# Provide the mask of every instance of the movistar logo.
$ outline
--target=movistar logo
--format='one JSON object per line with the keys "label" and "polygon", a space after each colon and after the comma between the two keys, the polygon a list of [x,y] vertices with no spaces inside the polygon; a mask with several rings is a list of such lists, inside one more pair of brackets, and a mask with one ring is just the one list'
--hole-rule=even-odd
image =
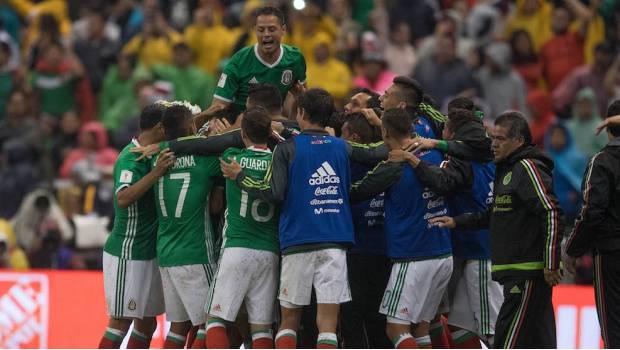
{"label": "movistar logo", "polygon": [[340,184],[340,179],[336,173],[329,163],[326,161],[321,164],[321,165],[311,176],[309,180],[309,184],[314,186],[318,185],[329,184]]}

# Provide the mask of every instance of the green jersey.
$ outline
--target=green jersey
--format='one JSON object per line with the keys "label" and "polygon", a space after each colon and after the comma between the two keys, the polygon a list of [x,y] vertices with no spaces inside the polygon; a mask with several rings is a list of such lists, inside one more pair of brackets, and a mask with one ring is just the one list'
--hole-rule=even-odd
{"label": "green jersey", "polygon": [[136,161],[137,155],[130,152],[131,148],[140,146],[139,142],[135,139],[120,152],[114,167],[114,201],[115,215],[113,229],[107,239],[104,249],[109,254],[128,260],[149,260],[156,257],[157,216],[153,199],[153,191],[149,190],[142,197],[127,208],[119,208],[117,202],[117,196],[120,191],[136,183],[152,169],[148,160]]}
{"label": "green jersey", "polygon": [[[216,238],[211,225],[208,202],[208,198],[214,183],[214,177],[221,175],[218,157],[210,157],[190,155],[179,155],[166,175],[161,177],[155,187],[155,204],[159,221],[159,226],[157,236],[157,255],[160,266],[172,266],[215,263],[217,250],[215,246]],[[157,158],[152,161],[157,163]]]}
{"label": "green jersey", "polygon": [[267,83],[277,87],[284,99],[296,82],[306,83],[306,64],[303,55],[297,48],[286,45],[281,45],[280,55],[277,61],[272,64],[268,64],[261,59],[257,51],[259,47],[255,45],[246,47],[234,54],[223,70],[216,87],[214,97],[227,102],[234,103],[241,111],[245,109],[246,100],[248,95],[249,84]]}
{"label": "green jersey", "polygon": [[[225,217],[226,221],[224,232],[225,242],[223,247],[241,247],[253,249],[270,251],[279,254],[278,228],[279,210],[275,208],[273,204],[269,203],[250,195],[238,187],[235,182],[227,179],[226,184],[226,192],[227,208]],[[272,155],[270,149],[260,149],[251,147],[243,150],[232,148],[228,149],[223,155],[223,159],[227,160],[232,157],[241,165],[245,174],[258,180],[262,180],[270,166]]]}

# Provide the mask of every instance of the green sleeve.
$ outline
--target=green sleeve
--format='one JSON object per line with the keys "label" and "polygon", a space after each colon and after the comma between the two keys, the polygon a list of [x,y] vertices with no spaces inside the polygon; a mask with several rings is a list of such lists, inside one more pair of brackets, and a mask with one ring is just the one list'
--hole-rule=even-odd
{"label": "green sleeve", "polygon": [[230,103],[234,102],[235,96],[239,88],[238,76],[236,72],[237,70],[237,66],[234,57],[228,63],[221,74],[216,86],[215,91],[213,97]]}
{"label": "green sleeve", "polygon": [[448,144],[447,142],[443,140],[439,140],[436,146],[437,149],[444,153],[447,153],[448,151]]}
{"label": "green sleeve", "polygon": [[122,189],[131,186],[137,182],[148,173],[150,167],[147,160],[136,161],[134,157],[125,153],[123,156],[119,157],[115,166],[114,176],[116,185],[114,190],[116,194]]}
{"label": "green sleeve", "polygon": [[297,66],[296,73],[297,78],[296,80],[302,83],[306,83],[307,78],[306,77],[306,63],[305,58],[301,52],[300,54],[300,58]]}

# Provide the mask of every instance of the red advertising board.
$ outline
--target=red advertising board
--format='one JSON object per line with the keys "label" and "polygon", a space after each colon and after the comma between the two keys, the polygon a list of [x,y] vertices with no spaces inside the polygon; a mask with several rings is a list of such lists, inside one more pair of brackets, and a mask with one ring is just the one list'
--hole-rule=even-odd
{"label": "red advertising board", "polygon": [[[14,272],[3,270],[0,273],[0,348],[92,348],[97,346],[107,321],[101,272],[71,271],[42,271]],[[594,302],[594,293],[592,287],[564,285],[555,288],[553,297],[556,314],[558,348],[598,348],[602,346]],[[161,347],[166,326],[163,318],[160,317],[151,347]]]}

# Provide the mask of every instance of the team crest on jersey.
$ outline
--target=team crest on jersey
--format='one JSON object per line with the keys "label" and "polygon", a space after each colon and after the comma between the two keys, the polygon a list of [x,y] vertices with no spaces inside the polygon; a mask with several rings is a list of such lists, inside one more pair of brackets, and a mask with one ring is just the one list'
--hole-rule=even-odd
{"label": "team crest on jersey", "polygon": [[512,176],[512,171],[511,171],[507,173],[503,179],[502,183],[504,184],[502,185],[507,185],[511,182]]}
{"label": "team crest on jersey", "polygon": [[290,85],[292,81],[293,77],[292,71],[287,69],[283,71],[281,79],[281,83],[284,85]]}
{"label": "team crest on jersey", "polygon": [[132,311],[136,310],[136,305],[137,307],[135,300],[131,299],[130,298],[128,305],[128,309]]}

